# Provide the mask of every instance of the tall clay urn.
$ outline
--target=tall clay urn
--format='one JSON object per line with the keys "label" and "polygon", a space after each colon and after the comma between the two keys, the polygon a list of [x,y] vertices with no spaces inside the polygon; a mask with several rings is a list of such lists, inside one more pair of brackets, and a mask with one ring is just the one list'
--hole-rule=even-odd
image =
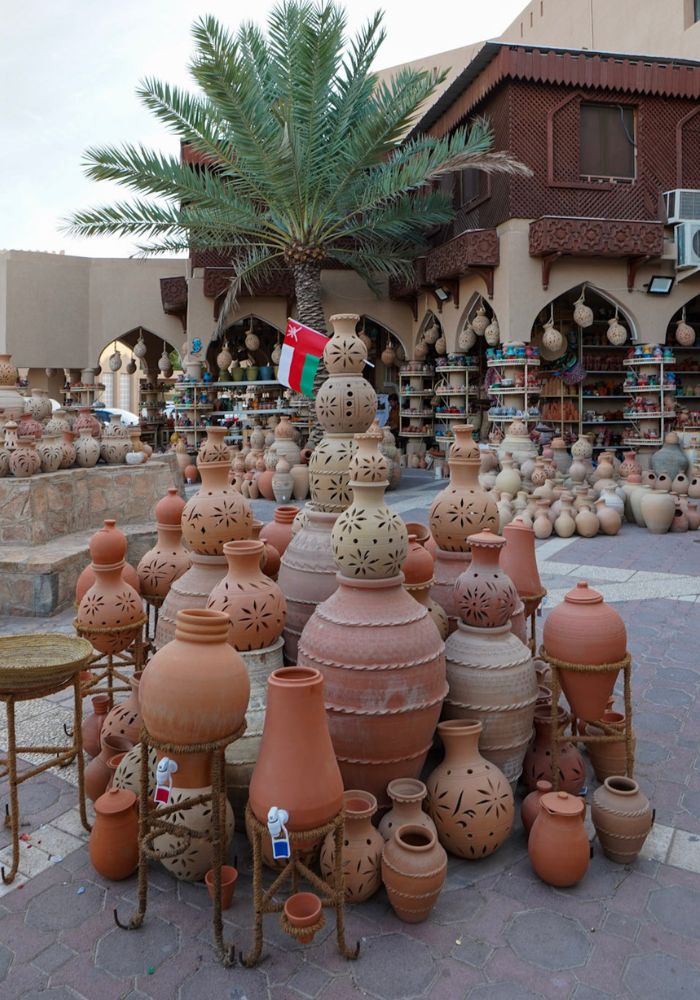
{"label": "tall clay urn", "polygon": [[165,598],[172,583],[186,572],[190,565],[190,556],[182,544],[181,518],[185,505],[176,488],[170,487],[166,497],[162,498],[155,507],[157,538],[156,545],[142,557],[137,567],[142,594],[146,597]]}
{"label": "tall clay urn", "polygon": [[220,461],[200,463],[198,467],[202,480],[201,488],[187,503],[182,513],[182,532],[184,540],[191,551],[206,555],[222,555],[224,542],[251,538],[253,514],[248,503],[239,492],[229,485],[229,463]]}
{"label": "tall clay urn", "polygon": [[503,533],[506,543],[500,552],[500,564],[502,569],[512,581],[525,607],[526,617],[530,617],[537,609],[542,600],[544,593],[538,570],[535,551],[535,532],[532,528],[520,521],[513,521],[504,527]]}
{"label": "tall clay urn", "polygon": [[546,793],[540,800],[540,810],[530,830],[528,841],[528,854],[534,871],[547,884],[557,887],[568,887],[574,885],[582,879],[588,868],[590,857],[590,847],[583,823],[585,808],[585,801],[564,791]]}
{"label": "tall clay urn", "polygon": [[224,551],[228,564],[228,573],[212,591],[207,604],[208,608],[225,612],[231,621],[230,642],[235,648],[242,651],[260,649],[270,646],[281,634],[285,624],[286,602],[278,585],[263,573],[260,565],[265,543],[259,540],[242,540],[224,543]]}
{"label": "tall clay urn", "polygon": [[619,669],[602,669],[606,666],[621,662],[626,654],[627,637],[624,622],[618,613],[604,602],[602,595],[588,586],[586,582],[581,582],[564,596],[564,601],[550,612],[545,622],[543,633],[543,645],[548,655],[561,663],[584,664],[590,669],[582,671],[560,667],[559,672],[562,689],[575,717],[591,722],[600,719],[605,711],[614,687]]}
{"label": "tall clay urn", "polygon": [[445,746],[445,759],[431,774],[427,780],[429,812],[435,823],[440,842],[450,854],[470,860],[477,860],[489,855],[499,848],[510,832],[514,816],[514,800],[511,788],[503,773],[479,753],[479,740],[482,729],[481,723],[467,720],[449,720],[439,724],[438,732]]}
{"label": "tall clay urn", "polygon": [[471,439],[473,428],[469,425],[457,425],[454,430],[458,440],[450,448],[448,459],[450,471],[450,484],[436,496],[430,508],[429,521],[431,532],[438,548],[446,551],[459,552],[469,551],[469,536],[487,528],[496,531],[498,527],[498,512],[496,503],[492,496],[481,488],[478,479],[480,464],[478,448]]}
{"label": "tall clay urn", "polygon": [[89,544],[95,581],[80,600],[76,621],[78,628],[97,650],[103,653],[118,653],[127,649],[138,637],[144,620],[142,600],[138,592],[123,578],[124,558],[126,551],[126,538],[121,532],[100,529],[92,537]]}
{"label": "tall clay urn", "polygon": [[259,822],[266,826],[269,809],[273,806],[288,811],[287,829],[296,833],[310,830],[329,822],[340,810],[343,804],[343,783],[331,742],[323,698],[323,677],[317,670],[299,666],[276,670],[269,676],[266,716],[257,763],[250,783],[249,802],[253,813]]}

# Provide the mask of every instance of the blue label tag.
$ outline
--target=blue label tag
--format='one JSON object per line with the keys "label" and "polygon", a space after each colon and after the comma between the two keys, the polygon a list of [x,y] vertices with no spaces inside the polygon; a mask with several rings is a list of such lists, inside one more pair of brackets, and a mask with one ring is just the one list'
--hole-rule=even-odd
{"label": "blue label tag", "polygon": [[290,856],[290,845],[287,837],[283,835],[280,838],[272,839],[273,857],[275,860],[284,859],[288,859]]}

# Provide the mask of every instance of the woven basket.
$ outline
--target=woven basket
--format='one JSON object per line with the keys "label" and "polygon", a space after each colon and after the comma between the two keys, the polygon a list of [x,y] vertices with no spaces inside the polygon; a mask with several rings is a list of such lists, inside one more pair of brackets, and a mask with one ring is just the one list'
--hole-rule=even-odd
{"label": "woven basket", "polygon": [[0,694],[23,694],[35,689],[51,688],[58,690],[66,685],[77,671],[83,667],[93,653],[91,644],[86,639],[55,633],[0,636]]}

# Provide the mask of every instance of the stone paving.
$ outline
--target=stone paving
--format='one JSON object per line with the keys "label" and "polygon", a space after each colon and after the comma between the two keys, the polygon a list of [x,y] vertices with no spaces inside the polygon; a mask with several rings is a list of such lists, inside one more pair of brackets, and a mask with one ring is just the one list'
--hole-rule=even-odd
{"label": "stone paving", "polygon": [[[127,932],[115,928],[112,911],[127,919],[137,900],[135,877],[117,884],[103,880],[91,867],[76,807],[73,768],[43,774],[21,789],[23,828],[21,874],[13,887],[0,887],[0,997],[56,1000],[187,1000],[205,997],[232,1000],[340,1000],[363,996],[386,1000],[426,997],[442,1000],[603,1000],[607,998],[694,998],[700,996],[700,673],[696,653],[700,640],[700,584],[698,534],[655,536],[627,524],[617,538],[551,540],[537,545],[541,576],[549,591],[544,615],[578,579],[589,579],[626,619],[632,656],[638,780],[656,808],[656,823],[642,857],[631,867],[606,861],[597,845],[586,879],[570,890],[555,890],[541,883],[530,870],[524,837],[518,826],[498,854],[477,863],[450,859],[446,886],[428,922],[405,925],[393,915],[383,890],[365,905],[347,908],[348,939],[361,941],[360,960],[350,964],[337,955],[331,918],[309,947],[301,946],[284,934],[274,916],[266,917],[266,958],[255,970],[221,968],[211,948],[210,903],[204,886],[179,883],[155,865],[151,871],[148,914],[142,930]],[[243,835],[236,833],[231,850],[241,870],[233,906],[226,914],[225,937],[246,951],[252,938],[250,855]],[[19,715],[22,740],[58,731],[71,714],[68,695],[24,705]],[[388,500],[408,520],[425,521],[430,499],[441,484],[413,472]],[[49,619],[2,619],[0,633],[49,629],[71,632],[72,612]],[[256,517],[270,519],[273,504],[256,500]],[[0,848],[7,844],[7,833],[0,830]],[[6,800],[6,788],[0,783],[0,804]]]}

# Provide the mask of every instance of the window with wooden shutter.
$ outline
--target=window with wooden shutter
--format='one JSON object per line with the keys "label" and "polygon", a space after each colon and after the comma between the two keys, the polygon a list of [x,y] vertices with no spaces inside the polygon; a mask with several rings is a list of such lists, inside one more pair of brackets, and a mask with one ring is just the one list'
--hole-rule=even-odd
{"label": "window with wooden shutter", "polygon": [[580,124],[580,153],[579,170],[581,178],[592,179],[600,178],[624,180],[632,180],[636,177],[635,109],[628,106],[581,103]]}

